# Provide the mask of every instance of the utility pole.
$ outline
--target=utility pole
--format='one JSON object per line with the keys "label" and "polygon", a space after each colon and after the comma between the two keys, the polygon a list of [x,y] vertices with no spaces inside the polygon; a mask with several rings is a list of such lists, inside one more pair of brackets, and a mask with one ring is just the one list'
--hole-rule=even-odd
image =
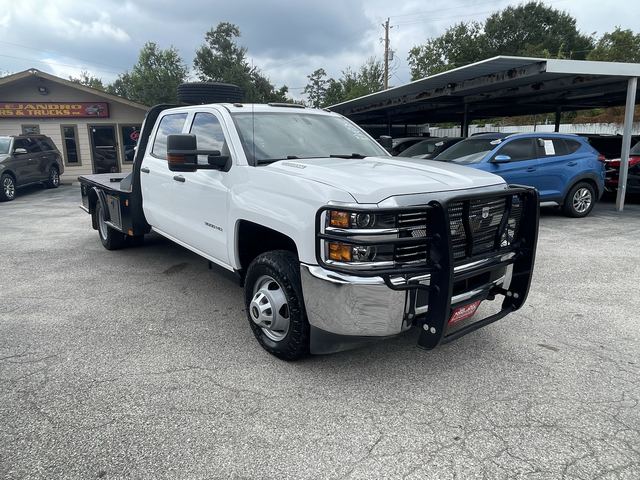
{"label": "utility pole", "polygon": [[385,31],[384,44],[384,90],[388,89],[389,85],[389,32],[390,28],[389,23],[389,18],[387,18],[386,22],[382,25]]}

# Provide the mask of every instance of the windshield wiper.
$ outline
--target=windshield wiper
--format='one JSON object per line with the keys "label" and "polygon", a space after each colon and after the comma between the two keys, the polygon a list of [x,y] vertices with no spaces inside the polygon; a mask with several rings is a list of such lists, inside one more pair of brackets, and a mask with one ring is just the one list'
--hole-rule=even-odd
{"label": "windshield wiper", "polygon": [[366,155],[363,155],[359,153],[352,153],[350,154],[330,154],[329,157],[334,158],[357,159],[363,159],[367,157]]}

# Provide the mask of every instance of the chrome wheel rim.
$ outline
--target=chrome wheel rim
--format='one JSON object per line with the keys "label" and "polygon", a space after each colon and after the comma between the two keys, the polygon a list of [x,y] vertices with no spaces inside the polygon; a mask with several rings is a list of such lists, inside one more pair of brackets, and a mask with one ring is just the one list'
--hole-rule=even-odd
{"label": "chrome wheel rim", "polygon": [[96,214],[98,218],[99,234],[100,232],[101,237],[106,240],[107,238],[107,230],[108,226],[107,225],[104,217],[102,205],[98,203]]}
{"label": "chrome wheel rim", "polygon": [[285,338],[288,332],[290,324],[290,311],[283,288],[275,279],[267,275],[263,275],[256,282],[254,286],[252,299],[249,306],[249,315],[252,321],[261,328],[265,335],[272,340],[277,342]]}
{"label": "chrome wheel rim", "polygon": [[15,193],[15,186],[13,181],[10,177],[6,177],[3,182],[3,187],[4,193],[7,198],[11,199],[14,197]]}
{"label": "chrome wheel rim", "polygon": [[574,209],[578,213],[585,213],[590,207],[592,203],[592,194],[588,188],[582,187],[576,191],[574,195],[572,200]]}
{"label": "chrome wheel rim", "polygon": [[50,176],[51,181],[52,185],[57,186],[59,185],[59,174],[57,170],[56,169],[52,169]]}

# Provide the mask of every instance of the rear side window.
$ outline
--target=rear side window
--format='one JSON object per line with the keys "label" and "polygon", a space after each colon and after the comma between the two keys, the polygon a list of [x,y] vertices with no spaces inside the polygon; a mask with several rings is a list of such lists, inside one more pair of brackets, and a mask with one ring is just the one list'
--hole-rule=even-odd
{"label": "rear side window", "polygon": [[508,155],[512,161],[521,161],[536,158],[534,139],[530,138],[526,138],[524,139],[515,139],[505,144],[497,153],[497,155]]}
{"label": "rear side window", "polygon": [[543,138],[538,138],[538,142],[539,156],[542,158],[553,156],[562,156],[566,155],[570,153],[567,145],[565,140],[561,138]]}
{"label": "rear side window", "polygon": [[56,150],[56,148],[48,138],[39,138],[38,141],[43,151],[49,151]]}
{"label": "rear side window", "polygon": [[172,114],[166,115],[162,118],[158,127],[152,149],[152,155],[161,159],[167,159],[167,136],[173,134],[179,134],[181,133],[187,117],[187,113],[180,113],[178,114]]}
{"label": "rear side window", "polygon": [[576,152],[581,146],[580,142],[573,140],[565,139],[564,141],[566,145],[567,150],[567,154],[570,154]]}

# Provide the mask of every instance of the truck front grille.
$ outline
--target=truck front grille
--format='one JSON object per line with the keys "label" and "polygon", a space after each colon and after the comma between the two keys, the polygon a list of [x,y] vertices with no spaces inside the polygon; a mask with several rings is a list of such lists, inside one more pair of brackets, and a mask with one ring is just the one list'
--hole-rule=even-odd
{"label": "truck front grille", "polygon": [[[493,199],[470,200],[451,203],[448,207],[450,230],[454,260],[460,260],[477,255],[491,252],[510,245],[516,238],[520,222],[521,208],[518,197],[514,195],[513,197],[501,197]],[[499,231],[503,231],[502,236],[498,238]]]}
{"label": "truck front grille", "polygon": [[396,245],[394,251],[394,262],[401,264],[426,263],[428,260],[428,247],[424,240],[427,235],[427,230],[428,216],[427,211],[419,211],[417,212],[407,212],[398,214],[397,221],[397,226],[399,230],[399,238],[414,238],[423,240],[419,243],[404,245]]}

